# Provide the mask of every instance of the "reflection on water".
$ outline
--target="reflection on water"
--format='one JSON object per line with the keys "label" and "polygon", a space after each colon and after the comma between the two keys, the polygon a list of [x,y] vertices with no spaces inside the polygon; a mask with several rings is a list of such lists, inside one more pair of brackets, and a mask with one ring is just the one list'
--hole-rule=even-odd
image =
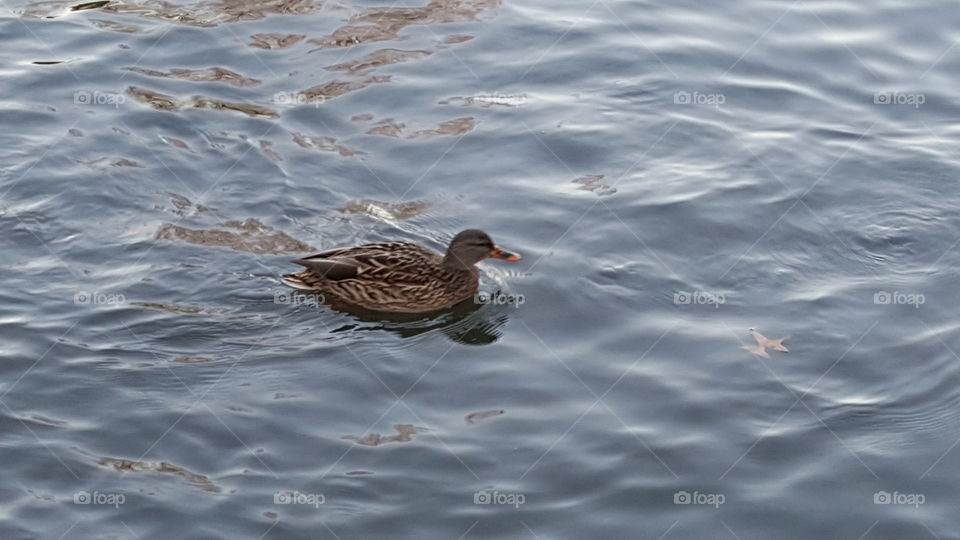
{"label": "reflection on water", "polygon": [[175,111],[185,108],[191,108],[238,111],[253,117],[261,117],[274,118],[280,115],[271,108],[254,104],[233,102],[219,99],[196,96],[184,99],[180,99],[175,97],[135,86],[127,88],[127,94],[139,102],[147,105],[158,110]]}
{"label": "reflection on water", "polygon": [[273,142],[266,140],[260,140],[259,145],[261,154],[268,158],[271,162],[276,163],[283,161],[283,159],[277,152],[273,150]]}
{"label": "reflection on water", "polygon": [[[455,342],[467,345],[486,345],[494,343],[502,337],[503,331],[509,321],[508,316],[503,312],[497,312],[471,318],[465,318],[461,321],[443,327],[441,332]],[[477,313],[484,313],[482,307]]]}
{"label": "reflection on water", "polygon": [[210,362],[213,360],[207,357],[191,356],[187,356],[184,355],[175,357],[173,360],[174,363],[183,363],[187,364],[196,363],[205,363]]}
{"label": "reflection on water", "polygon": [[361,437],[349,435],[341,437],[344,439],[355,441],[356,444],[367,446],[378,446],[390,443],[400,443],[409,442],[413,439],[413,435],[420,431],[424,431],[424,429],[407,424],[394,425],[397,435],[382,435],[378,433],[371,433],[365,436]]}
{"label": "reflection on water", "polygon": [[99,28],[110,31],[122,33],[140,33],[144,31],[143,26],[122,23],[115,21],[100,19],[92,19],[91,22]]}
{"label": "reflection on water", "polygon": [[479,421],[489,418],[505,414],[505,410],[500,409],[498,410],[494,410],[477,412],[469,414],[465,417],[465,421],[470,424],[473,424]]}
{"label": "reflection on water", "polygon": [[491,95],[456,96],[437,102],[442,105],[458,105],[466,107],[475,106],[484,108],[497,107],[518,107],[525,104],[527,99],[527,95],[506,95],[495,94]]}
{"label": "reflection on water", "polygon": [[502,329],[507,324],[509,319],[505,311],[496,309],[476,303],[472,298],[446,309],[426,314],[411,314],[378,312],[340,302],[335,298],[325,298],[297,292],[296,296],[312,298],[309,302],[299,301],[294,304],[322,305],[350,315],[358,321],[371,324],[363,325],[351,323],[332,330],[333,332],[386,331],[403,338],[411,338],[432,332],[439,331],[456,343],[471,345],[481,345],[495,343],[502,335]]}
{"label": "reflection on water", "polygon": [[[195,215],[199,213],[212,211],[214,209],[202,204],[195,204],[188,198],[182,195],[168,191],[173,207],[173,212],[179,216]],[[177,139],[165,137],[163,139],[167,143],[179,148],[188,149],[186,143]]]}
{"label": "reflection on water", "polygon": [[365,152],[354,150],[338,143],[336,138],[327,136],[311,136],[302,134],[298,132],[291,132],[292,139],[296,144],[302,148],[312,149],[323,152],[335,152],[342,156],[347,157],[361,155],[365,155]]}
{"label": "reflection on water", "polygon": [[148,76],[163,78],[175,78],[185,80],[201,82],[223,82],[237,87],[258,86],[262,81],[256,79],[245,77],[240,74],[223,68],[215,67],[202,70],[178,69],[171,69],[167,72],[160,71],[135,67],[131,67],[127,70]]}
{"label": "reflection on water", "polygon": [[295,45],[307,37],[303,34],[278,34],[263,33],[250,35],[251,41],[250,46],[266,49],[275,49],[291,47]]}
{"label": "reflection on water", "polygon": [[180,477],[190,484],[204,491],[213,492],[219,492],[220,488],[212,483],[206,476],[192,472],[184,468],[165,462],[154,463],[106,457],[102,457],[97,463],[102,466],[110,467],[116,470],[126,472],[154,472],[174,475]]}
{"label": "reflection on water", "polygon": [[389,202],[369,200],[359,200],[357,201],[349,201],[341,207],[340,211],[344,213],[351,213],[362,214],[385,221],[410,219],[423,214],[433,206],[433,202],[425,201]]}
{"label": "reflection on water", "polygon": [[71,6],[71,11],[80,11],[90,9],[95,9],[103,7],[109,4],[111,0],[99,0],[95,1],[78,4]]}
{"label": "reflection on water", "polygon": [[359,79],[347,81],[335,80],[300,91],[297,96],[308,103],[317,102],[323,102],[353,92],[366,88],[372,84],[380,84],[390,82],[391,76],[371,76],[363,79]]}
{"label": "reflection on water", "polygon": [[256,254],[271,254],[294,253],[309,251],[315,249],[283,232],[265,225],[255,218],[250,218],[243,221],[232,220],[222,223],[223,229],[193,229],[174,224],[166,224],[157,231],[156,238],[166,240],[181,240],[192,244],[224,247]]}
{"label": "reflection on water", "polygon": [[326,67],[325,69],[332,71],[360,72],[377,67],[423,58],[432,54],[429,50],[420,50],[380,49],[369,54],[359,59]]}
{"label": "reflection on water", "polygon": [[169,304],[154,302],[132,302],[132,305],[145,308],[158,310],[178,315],[185,314],[191,315],[202,314],[223,314],[226,312],[221,309],[210,309],[196,306]]}
{"label": "reflection on water", "polygon": [[189,145],[183,140],[168,136],[160,136],[160,140],[172,146],[185,150],[190,150]]}
{"label": "reflection on water", "polygon": [[611,186],[603,181],[605,175],[587,175],[589,176],[580,177],[574,180],[573,183],[580,184],[582,189],[595,193],[599,196],[609,196],[614,194],[617,192],[616,188]]}
{"label": "reflection on water", "polygon": [[319,44],[322,48],[341,47],[348,47],[366,43],[398,39],[400,31],[411,25],[423,25],[473,21],[483,12],[498,7],[501,0],[433,0],[428,5],[418,8],[398,8],[394,7],[361,9],[359,13],[351,17],[348,25],[342,26],[328,36],[311,39],[310,43]]}
{"label": "reflection on water", "polygon": [[103,169],[109,167],[127,167],[142,168],[144,167],[135,161],[123,158],[111,158],[105,157],[103,158],[88,160],[79,160],[78,162],[91,168],[96,169]]}
{"label": "reflection on water", "polygon": [[199,2],[181,5],[147,0],[135,1],[122,1],[112,1],[103,7],[103,11],[120,14],[141,16],[181,24],[206,27],[224,23],[231,23],[261,19],[272,14],[308,14],[318,9],[318,3],[313,0],[223,0],[216,2]]}
{"label": "reflection on water", "polygon": [[[476,126],[474,117],[465,117],[443,122],[432,128],[421,129],[408,133],[406,124],[397,122],[392,118],[387,118],[376,122],[374,126],[365,132],[370,135],[379,135],[388,137],[413,139],[422,137],[463,135],[473,130]],[[373,121],[372,115],[355,115],[352,120],[359,122],[369,122]]]}
{"label": "reflection on water", "polygon": [[168,110],[173,111],[178,110],[181,106],[177,99],[171,96],[152,91],[134,86],[127,88],[127,93],[136,100],[159,110]]}

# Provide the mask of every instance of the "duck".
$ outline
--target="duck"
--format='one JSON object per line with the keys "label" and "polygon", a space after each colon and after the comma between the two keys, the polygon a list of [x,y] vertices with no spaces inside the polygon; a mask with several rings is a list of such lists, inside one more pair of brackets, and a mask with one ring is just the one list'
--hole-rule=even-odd
{"label": "duck", "polygon": [[478,270],[475,265],[485,259],[490,258],[513,262],[521,260],[521,256],[498,247],[486,232],[478,229],[467,229],[454,236],[442,256],[420,245],[408,242],[384,242],[329,250],[291,261],[307,269],[282,276],[282,283],[297,290],[313,292],[342,302],[348,305],[375,311],[402,313],[422,313],[447,309],[475,295],[479,284]]}

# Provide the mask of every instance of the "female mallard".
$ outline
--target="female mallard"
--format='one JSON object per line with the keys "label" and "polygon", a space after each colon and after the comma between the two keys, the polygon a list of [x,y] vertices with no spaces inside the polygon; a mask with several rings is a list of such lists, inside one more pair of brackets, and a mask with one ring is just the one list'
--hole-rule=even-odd
{"label": "female mallard", "polygon": [[451,241],[444,256],[440,256],[416,244],[404,242],[377,243],[326,251],[292,261],[308,269],[282,277],[283,283],[296,289],[329,295],[348,304],[372,310],[409,313],[434,311],[452,306],[474,295],[478,286],[478,273],[475,264],[488,257],[511,261],[520,260],[520,256],[503,250],[495,245],[487,234],[480,230],[470,229],[458,233]]}

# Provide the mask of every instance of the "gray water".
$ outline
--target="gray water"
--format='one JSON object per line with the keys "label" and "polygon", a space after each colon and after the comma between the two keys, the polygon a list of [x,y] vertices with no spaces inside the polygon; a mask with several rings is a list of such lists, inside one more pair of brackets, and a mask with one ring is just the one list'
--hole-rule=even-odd
{"label": "gray water", "polygon": [[[949,2],[691,2],[435,0],[425,3],[203,0],[192,4],[115,0],[105,5],[7,0],[0,23],[0,241],[5,259],[0,304],[0,534],[1,538],[665,538],[959,538],[956,487],[960,482],[960,325],[949,316],[957,304],[960,46],[960,8]],[[483,262],[481,290],[524,299],[436,319],[384,321],[317,306],[278,283],[294,258],[315,250],[385,240],[410,240],[440,251],[458,230],[476,227],[525,257],[520,263]],[[751,328],[789,348],[752,353]]]}

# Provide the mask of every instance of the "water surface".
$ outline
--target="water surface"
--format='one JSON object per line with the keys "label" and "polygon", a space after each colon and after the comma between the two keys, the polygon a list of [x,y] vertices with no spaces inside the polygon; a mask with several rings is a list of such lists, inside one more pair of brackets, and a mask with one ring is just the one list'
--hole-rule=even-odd
{"label": "water surface", "polygon": [[[691,2],[435,0],[425,3],[206,0],[167,4],[134,0],[81,3],[9,1],[1,12],[0,244],[6,257],[0,306],[0,448],[4,463],[2,538],[957,538],[956,486],[960,481],[960,326],[952,321],[958,261],[958,113],[960,9],[948,2]],[[523,295],[523,305],[489,305],[449,319],[384,323],[316,306],[278,283],[296,255],[346,245],[402,238],[441,250],[456,231],[476,226],[525,258],[520,264],[482,263],[482,292]],[[751,328],[785,343],[790,352],[752,353]]]}

